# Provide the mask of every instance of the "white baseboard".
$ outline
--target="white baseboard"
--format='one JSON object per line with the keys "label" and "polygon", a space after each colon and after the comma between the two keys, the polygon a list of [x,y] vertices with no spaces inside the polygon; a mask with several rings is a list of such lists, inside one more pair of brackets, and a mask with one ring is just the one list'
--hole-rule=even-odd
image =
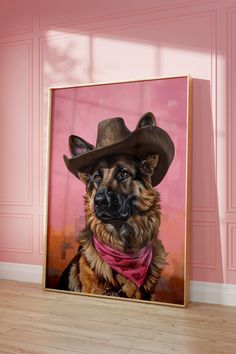
{"label": "white baseboard", "polygon": [[26,264],[14,263],[0,262],[0,279],[4,279],[22,281],[36,283],[41,283],[42,281],[42,266],[38,265],[30,265]]}
{"label": "white baseboard", "polygon": [[[236,285],[204,282],[194,281],[190,281],[190,301],[224,305],[236,306]],[[0,279],[5,279],[14,280],[37,283],[42,283],[42,266],[38,265],[30,265],[26,264],[12,263],[0,262]]]}
{"label": "white baseboard", "polygon": [[225,305],[232,306],[236,306],[236,284],[229,284],[215,283],[195,281],[190,281],[190,300],[194,302],[203,302],[207,303]]}

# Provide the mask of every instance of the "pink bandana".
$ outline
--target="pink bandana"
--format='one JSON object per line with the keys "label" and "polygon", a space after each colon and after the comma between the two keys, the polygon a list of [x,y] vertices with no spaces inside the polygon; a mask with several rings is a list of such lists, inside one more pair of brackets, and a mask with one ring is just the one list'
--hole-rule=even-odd
{"label": "pink bandana", "polygon": [[110,267],[121,275],[130,280],[139,288],[143,283],[147,273],[152,257],[152,249],[151,245],[145,247],[141,249],[141,250],[134,254],[123,253],[123,252],[116,250],[104,244],[102,244],[97,240],[95,236],[93,238],[94,246],[98,253],[104,261],[110,265]]}

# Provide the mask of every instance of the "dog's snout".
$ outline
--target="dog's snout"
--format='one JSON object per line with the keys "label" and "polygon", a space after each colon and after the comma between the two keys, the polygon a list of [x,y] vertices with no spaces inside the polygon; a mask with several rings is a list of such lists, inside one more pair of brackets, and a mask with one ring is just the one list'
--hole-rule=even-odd
{"label": "dog's snout", "polygon": [[117,205],[118,203],[119,205],[119,201],[117,197],[113,191],[111,190],[107,192],[108,195],[110,199],[111,203],[113,203]]}
{"label": "dog's snout", "polygon": [[105,212],[107,213],[119,210],[121,206],[118,196],[114,193],[114,191],[104,188],[98,190],[94,198],[95,211],[98,213],[101,212]]}
{"label": "dog's snout", "polygon": [[107,209],[110,203],[109,197],[105,189],[98,191],[95,196],[94,201],[95,206],[100,209],[103,210]]}
{"label": "dog's snout", "polygon": [[133,201],[133,197],[128,196],[123,196],[118,194],[113,190],[104,188],[100,188],[97,192],[94,197],[94,210],[97,217],[105,223],[110,222],[115,222],[119,221],[119,222],[123,221],[128,220],[133,211],[132,203]]}

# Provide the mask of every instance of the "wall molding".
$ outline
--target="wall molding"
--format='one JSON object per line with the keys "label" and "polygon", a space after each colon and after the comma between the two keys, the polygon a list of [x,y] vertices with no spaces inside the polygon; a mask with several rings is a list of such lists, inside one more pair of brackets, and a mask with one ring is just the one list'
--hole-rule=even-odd
{"label": "wall molding", "polygon": [[[236,284],[226,284],[205,282],[195,281],[190,281],[190,301],[197,302],[203,302],[213,304],[225,305],[232,306],[236,306]],[[43,267],[40,265],[34,265],[14,263],[0,262],[0,279],[3,279],[20,281],[36,283],[41,283],[42,281]]]}
{"label": "wall molding", "polygon": [[227,58],[227,63],[226,61],[227,68],[226,79],[227,81],[226,85],[227,101],[227,194],[226,192],[227,200],[227,212],[235,212],[236,210],[233,199],[232,195],[233,191],[233,153],[232,149],[233,139],[233,101],[232,92],[233,88],[232,84],[233,66],[232,50],[233,48],[233,27],[232,29],[233,22],[233,18],[236,14],[236,7],[232,7],[227,9],[227,52],[226,50]]}
{"label": "wall molding", "polygon": [[26,198],[23,200],[0,200],[0,206],[12,206],[16,207],[21,206],[28,206],[33,207],[33,157],[32,150],[33,142],[32,138],[33,134],[32,121],[31,119],[33,115],[33,96],[32,92],[33,82],[33,38],[28,39],[10,40],[0,44],[0,48],[8,48],[21,47],[21,48],[25,46],[28,64],[27,69],[28,78],[27,83],[27,122],[26,120],[28,131],[27,138],[28,150],[28,154],[26,158],[28,167],[27,175],[28,181],[28,188]]}
{"label": "wall molding", "polygon": [[43,255],[44,253],[44,237],[45,231],[44,233],[45,225],[44,223],[45,217],[44,215],[38,215],[38,243],[37,245],[38,249],[38,253],[39,255]]}
{"label": "wall molding", "polygon": [[[198,262],[190,261],[190,268],[195,268],[216,269],[216,261],[215,257],[216,251],[216,245],[214,241],[214,238],[216,234],[216,223],[212,221],[199,221],[193,220],[191,225],[192,231],[192,235],[193,233],[194,227],[200,227],[205,228],[204,240],[206,240],[207,235],[206,231],[208,227],[210,231],[208,235],[210,244],[208,257],[207,257],[209,261],[207,262]],[[192,247],[191,251],[194,252],[195,248],[196,247]],[[193,252],[191,259],[193,260],[194,256]],[[202,236],[203,232],[201,232]],[[199,255],[198,257],[195,258],[199,258]],[[198,238],[199,240],[199,235]]]}
{"label": "wall molding", "polygon": [[[0,213],[0,220],[5,218],[11,219],[10,224],[12,224],[13,220],[25,220],[27,229],[25,230],[27,233],[27,244],[23,245],[21,246],[23,247],[11,247],[11,245],[7,247],[8,246],[2,246],[0,242],[0,252],[10,252],[26,254],[33,254],[33,218],[32,214],[14,213]],[[10,235],[5,235],[9,238],[10,238]],[[12,238],[12,232],[10,232]]]}
{"label": "wall molding", "polygon": [[227,252],[227,270],[230,271],[236,271],[236,265],[234,253],[235,248],[234,246],[236,242],[236,232],[234,235],[234,230],[236,230],[236,222],[227,222],[227,236],[226,240]]}

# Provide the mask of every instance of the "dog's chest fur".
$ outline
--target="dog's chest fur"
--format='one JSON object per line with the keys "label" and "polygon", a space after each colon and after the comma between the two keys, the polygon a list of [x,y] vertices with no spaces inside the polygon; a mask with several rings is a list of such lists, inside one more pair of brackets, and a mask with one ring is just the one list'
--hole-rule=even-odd
{"label": "dog's chest fur", "polygon": [[157,239],[153,242],[152,249],[153,254],[151,263],[143,285],[139,288],[130,280],[115,272],[99,255],[93,245],[91,237],[91,232],[86,228],[81,234],[79,253],[72,263],[69,278],[69,290],[74,291],[78,291],[84,293],[89,293],[101,295],[116,296],[139,299],[154,300],[155,288],[159,279],[161,272],[165,266],[165,262],[166,254],[163,246],[160,240]]}

